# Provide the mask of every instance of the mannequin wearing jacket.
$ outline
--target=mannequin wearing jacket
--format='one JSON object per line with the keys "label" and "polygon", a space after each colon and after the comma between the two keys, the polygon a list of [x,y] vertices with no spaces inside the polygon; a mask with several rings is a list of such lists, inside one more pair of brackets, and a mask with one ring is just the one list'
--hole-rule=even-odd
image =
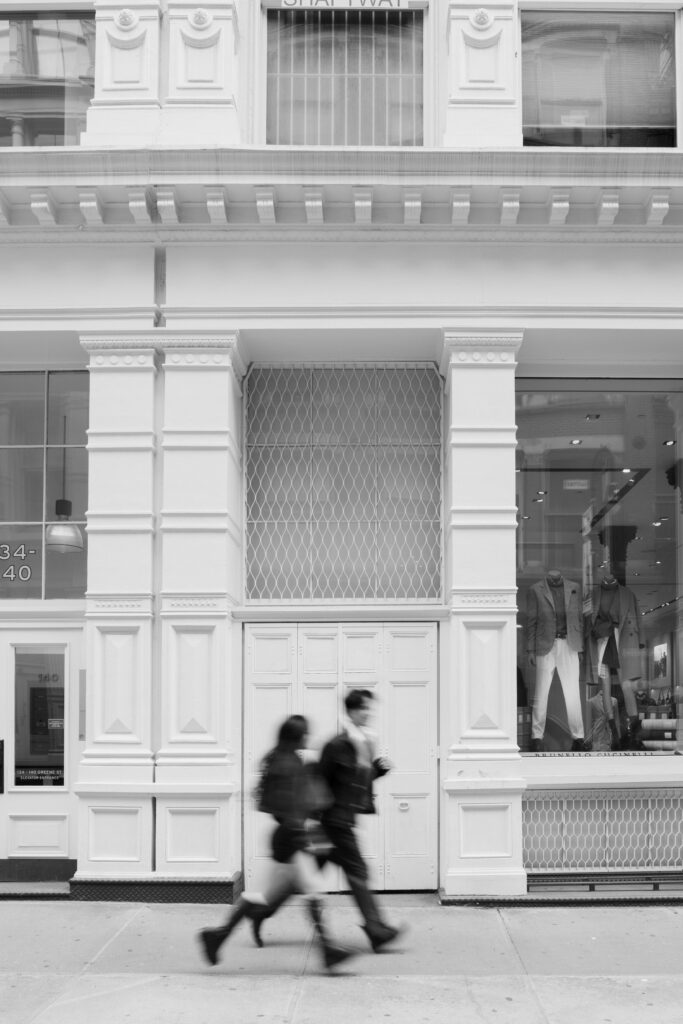
{"label": "mannequin wearing jacket", "polygon": [[572,737],[572,751],[586,751],[579,685],[579,654],[583,647],[582,603],[580,584],[566,579],[556,570],[550,570],[545,578],[530,588],[527,601],[527,651],[529,662],[536,670],[536,680],[532,712],[532,732],[531,749],[535,752],[542,751],[550,689],[554,673],[558,672],[566,707],[569,731]]}
{"label": "mannequin wearing jacket", "polygon": [[[622,585],[612,575],[603,578],[600,584],[597,600],[586,625],[588,662],[591,683],[601,685],[604,711],[609,721],[612,735],[612,748],[643,749],[639,739],[640,723],[635,695],[636,681],[641,678],[640,633],[640,617],[635,594],[628,588]],[[624,737],[620,743],[615,722],[611,697],[611,688],[613,679],[621,686],[628,720]]]}

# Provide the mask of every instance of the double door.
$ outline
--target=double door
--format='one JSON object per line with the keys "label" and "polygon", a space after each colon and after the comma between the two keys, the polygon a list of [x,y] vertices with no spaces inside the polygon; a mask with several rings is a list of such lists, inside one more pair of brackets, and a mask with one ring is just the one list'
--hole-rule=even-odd
{"label": "double door", "polygon": [[[309,744],[316,752],[344,726],[344,695],[352,688],[364,688],[374,693],[372,728],[376,731],[378,753],[393,762],[393,771],[375,783],[377,815],[359,815],[358,824],[361,845],[369,863],[372,886],[379,890],[435,889],[437,885],[437,629],[434,623],[300,624],[251,625],[245,627],[245,691],[244,792],[245,889],[259,890],[267,874],[272,818],[255,810],[252,796],[262,755],[273,746],[279,726],[289,714],[305,714],[311,729]],[[326,879],[329,891],[348,888],[338,870],[328,865]]]}

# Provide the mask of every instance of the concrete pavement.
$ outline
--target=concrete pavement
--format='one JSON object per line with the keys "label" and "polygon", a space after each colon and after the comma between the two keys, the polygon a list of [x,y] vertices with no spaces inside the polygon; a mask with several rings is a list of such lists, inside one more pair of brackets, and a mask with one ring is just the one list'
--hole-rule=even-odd
{"label": "concrete pavement", "polygon": [[327,919],[335,937],[363,951],[329,977],[324,972],[301,901],[289,904],[263,928],[266,948],[255,948],[247,924],[240,925],[222,951],[222,963],[213,969],[202,961],[195,938],[198,928],[220,922],[224,911],[216,905],[101,903],[12,899],[0,903],[0,1024],[296,1024],[623,1024],[681,1024],[683,1020],[683,908],[682,904],[441,907],[435,895],[382,896],[389,918],[409,925],[405,938],[384,954],[369,953],[354,905],[347,896],[329,897]]}

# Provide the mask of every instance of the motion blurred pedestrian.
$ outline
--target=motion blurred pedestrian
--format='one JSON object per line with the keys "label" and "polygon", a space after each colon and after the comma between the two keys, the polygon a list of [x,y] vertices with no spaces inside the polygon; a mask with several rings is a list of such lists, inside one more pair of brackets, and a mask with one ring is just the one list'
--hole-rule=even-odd
{"label": "motion blurred pedestrian", "polygon": [[329,969],[351,957],[355,952],[331,942],[323,921],[322,879],[312,849],[314,815],[319,808],[321,783],[316,766],[305,765],[300,753],[306,745],[309,725],[303,715],[291,715],[280,727],[277,744],[263,759],[259,789],[259,809],[268,811],[274,817],[277,824],[271,838],[273,866],[270,882],[264,893],[254,894],[243,893],[223,926],[203,929],[198,936],[204,957],[213,965],[217,964],[220,947],[244,917],[251,919],[256,942],[261,945],[259,930],[261,921],[272,914],[291,893],[298,892],[304,896],[323,957],[324,964]]}

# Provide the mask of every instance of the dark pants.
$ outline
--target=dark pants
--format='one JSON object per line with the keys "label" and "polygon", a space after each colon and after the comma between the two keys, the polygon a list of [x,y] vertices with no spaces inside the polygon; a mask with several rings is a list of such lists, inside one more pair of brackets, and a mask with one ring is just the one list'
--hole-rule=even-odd
{"label": "dark pants", "polygon": [[367,932],[371,938],[380,938],[386,931],[388,927],[383,919],[373,893],[368,886],[368,868],[358,846],[355,830],[352,823],[333,822],[323,819],[323,826],[333,848],[316,859],[321,867],[328,861],[337,864],[345,873],[353,896],[364,919]]}

